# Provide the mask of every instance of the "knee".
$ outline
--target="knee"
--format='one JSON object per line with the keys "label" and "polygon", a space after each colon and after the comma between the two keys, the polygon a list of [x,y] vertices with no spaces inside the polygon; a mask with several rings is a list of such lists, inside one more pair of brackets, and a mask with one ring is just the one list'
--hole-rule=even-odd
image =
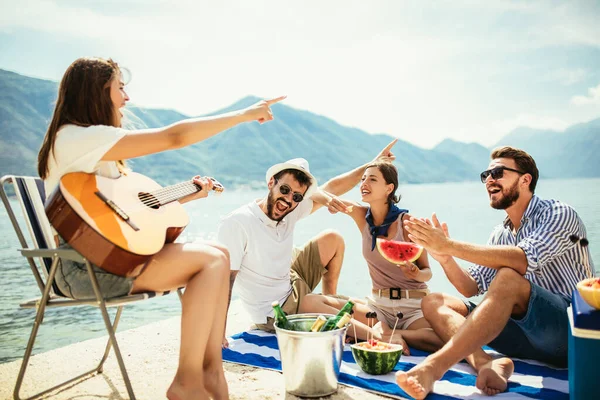
{"label": "knee", "polygon": [[428,321],[439,313],[439,309],[444,305],[444,295],[440,293],[431,293],[423,298],[421,302],[421,306],[422,310],[424,316]]}
{"label": "knee", "polygon": [[516,295],[519,294],[521,289],[525,289],[525,284],[527,284],[527,290],[529,287],[527,280],[519,273],[511,268],[505,267],[498,270],[490,286],[489,291],[492,292],[503,292],[503,293]]}
{"label": "knee", "polygon": [[513,269],[511,268],[505,267],[499,269],[496,274],[490,286],[490,290],[514,290],[516,286],[524,280],[523,276]]}
{"label": "knee", "polygon": [[227,264],[229,267],[230,259],[230,254],[226,246],[222,244],[217,242],[212,245],[219,251],[224,254],[225,258],[226,258]]}
{"label": "knee", "polygon": [[342,249],[343,251],[345,245],[344,240],[341,234],[337,231],[332,229],[328,229],[321,233],[321,240],[319,241],[329,247],[334,247],[337,249]]}
{"label": "knee", "polygon": [[320,297],[319,295],[311,294],[307,294],[307,295],[301,298],[298,310],[301,313],[311,312],[316,309],[316,308],[321,301]]}
{"label": "knee", "polygon": [[215,270],[222,271],[228,275],[230,271],[230,264],[229,253],[223,245],[222,249],[215,246],[211,251],[211,257],[210,268]]}

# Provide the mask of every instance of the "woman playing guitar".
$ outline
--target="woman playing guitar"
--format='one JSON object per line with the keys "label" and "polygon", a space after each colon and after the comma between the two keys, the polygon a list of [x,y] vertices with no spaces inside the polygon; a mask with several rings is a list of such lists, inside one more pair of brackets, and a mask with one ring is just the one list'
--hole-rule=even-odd
{"label": "woman playing guitar", "polygon": [[[53,116],[38,156],[38,171],[45,184],[47,195],[54,191],[65,174],[76,172],[92,173],[109,178],[117,178],[126,171],[124,160],[188,146],[201,141],[243,122],[257,121],[261,123],[274,119],[269,107],[285,97],[259,102],[245,109],[212,117],[187,119],[162,128],[130,131],[121,128],[122,114],[120,110],[129,99],[125,91],[121,71],[115,61],[96,58],[81,58],[71,64],[62,78]],[[222,367],[221,344],[224,333],[228,291],[229,256],[225,247],[216,243],[193,243],[168,243],[146,263],[140,274],[134,278],[114,275],[94,266],[102,292],[108,297],[148,291],[166,291],[186,286],[182,302],[180,358],[177,372],[167,392],[168,399],[228,399],[228,390]],[[75,263],[63,262],[59,267],[56,280],[61,290],[75,298],[89,298],[94,296],[85,268]],[[213,182],[210,178],[197,176],[192,180],[203,189],[180,199],[181,203],[206,197],[213,188]]]}

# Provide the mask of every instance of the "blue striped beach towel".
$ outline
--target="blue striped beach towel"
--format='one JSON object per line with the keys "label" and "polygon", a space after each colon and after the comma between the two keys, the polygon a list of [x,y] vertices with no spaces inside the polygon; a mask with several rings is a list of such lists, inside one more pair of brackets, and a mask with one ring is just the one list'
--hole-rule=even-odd
{"label": "blue striped beach towel", "polygon": [[[568,370],[558,369],[536,361],[515,359],[515,372],[509,381],[508,390],[492,398],[497,399],[569,399]],[[229,348],[223,350],[223,357],[225,361],[279,371],[282,371],[276,335],[255,330],[234,335],[230,340]],[[394,372],[385,375],[375,376],[365,374],[354,361],[349,345],[345,345],[339,383],[363,389],[390,397],[403,399],[408,397],[395,383]],[[426,399],[491,399],[483,394],[475,387],[476,374],[468,364],[463,362],[456,365],[444,375],[442,379],[435,384],[434,391]],[[429,353],[411,349],[411,356],[402,356],[394,371],[402,370],[406,371],[422,361]],[[488,353],[495,354],[491,349],[487,349]]]}

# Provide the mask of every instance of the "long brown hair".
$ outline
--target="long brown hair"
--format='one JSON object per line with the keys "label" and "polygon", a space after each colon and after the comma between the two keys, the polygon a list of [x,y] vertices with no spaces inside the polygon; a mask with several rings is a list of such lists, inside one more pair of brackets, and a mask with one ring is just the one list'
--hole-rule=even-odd
{"label": "long brown hair", "polygon": [[397,195],[395,193],[399,186],[398,173],[397,169],[392,163],[384,161],[377,161],[368,165],[365,170],[372,167],[375,167],[381,172],[386,184],[393,184],[393,188],[392,192],[388,196],[387,201],[389,205],[395,204],[399,202],[401,198],[401,195]]}
{"label": "long brown hair", "polygon": [[[111,59],[91,58],[80,58],[73,62],[67,69],[61,81],[53,115],[38,155],[38,174],[43,179],[47,178],[49,157],[53,155],[58,130],[66,124],[71,124],[84,127],[95,125],[118,126],[110,94],[110,85],[113,79],[118,79],[121,73],[118,64]],[[119,160],[119,166],[124,168],[124,162]]]}

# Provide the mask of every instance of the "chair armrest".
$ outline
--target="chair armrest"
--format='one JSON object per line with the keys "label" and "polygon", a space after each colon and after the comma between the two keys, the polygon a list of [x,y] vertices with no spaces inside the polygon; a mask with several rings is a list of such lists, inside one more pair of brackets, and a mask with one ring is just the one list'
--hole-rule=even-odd
{"label": "chair armrest", "polygon": [[84,263],[86,259],[82,256],[76,251],[72,249],[19,249],[21,254],[26,257],[40,257],[49,258],[60,257],[58,258]]}

